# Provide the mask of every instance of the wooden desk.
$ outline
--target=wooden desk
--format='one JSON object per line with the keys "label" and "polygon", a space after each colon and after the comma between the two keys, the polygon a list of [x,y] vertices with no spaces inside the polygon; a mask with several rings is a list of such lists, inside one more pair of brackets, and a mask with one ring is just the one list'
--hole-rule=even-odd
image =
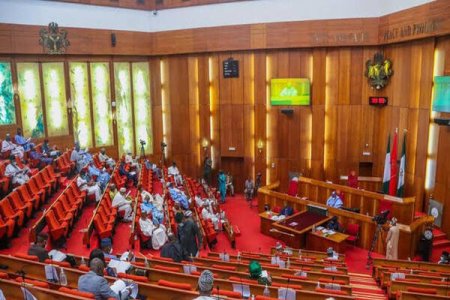
{"label": "wooden desk", "polygon": [[325,251],[330,247],[335,251],[339,253],[345,253],[346,249],[346,239],[350,236],[336,231],[333,235],[324,236],[320,230],[315,232],[309,232],[307,235],[306,247],[308,250]]}
{"label": "wooden desk", "polygon": [[272,224],[273,228],[277,229],[279,232],[283,233],[280,238],[283,241],[289,246],[295,248],[306,248],[306,234],[311,230],[313,226],[319,226],[329,221],[331,217],[324,216],[313,213],[305,210],[295,214],[282,220],[280,220]]}
{"label": "wooden desk", "polygon": [[[267,211],[265,211],[259,214],[260,218],[260,232],[266,235],[273,236],[275,235],[269,231],[272,229],[272,225],[275,221],[271,219],[271,217]],[[273,215],[277,216],[278,214],[272,212],[271,215]]]}

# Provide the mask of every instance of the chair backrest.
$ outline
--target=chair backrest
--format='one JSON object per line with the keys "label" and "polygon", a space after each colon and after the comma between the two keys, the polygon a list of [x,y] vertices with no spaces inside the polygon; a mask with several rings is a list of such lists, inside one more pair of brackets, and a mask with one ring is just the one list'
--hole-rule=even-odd
{"label": "chair backrest", "polygon": [[58,200],[64,208],[67,211],[71,209],[71,204],[70,204],[71,202],[67,196],[66,194],[62,194],[62,196],[61,194]]}
{"label": "chair backrest", "polygon": [[17,191],[12,191],[7,197],[7,199],[10,199],[10,203],[14,203],[13,204],[16,208],[24,206],[25,204],[24,202]]}
{"label": "chair backrest", "polygon": [[57,217],[59,219],[63,219],[65,217],[64,208],[63,209],[61,201],[57,201],[53,207],[52,208],[52,209]]}
{"label": "chair backrest", "polygon": [[45,217],[46,217],[46,220],[50,228],[51,229],[55,229],[60,227],[61,225],[58,220],[57,220],[53,210],[48,210]]}
{"label": "chair backrest", "polygon": [[32,199],[33,197],[29,192],[26,186],[27,185],[23,185],[19,187],[18,187],[17,191],[20,193],[22,198],[25,199]]}
{"label": "chair backrest", "polygon": [[359,231],[359,224],[358,224],[350,223],[352,224],[348,224],[347,227],[346,233],[350,235],[354,236],[358,235]]}
{"label": "chair backrest", "polygon": [[2,210],[5,216],[12,215],[14,215],[14,210],[8,198],[4,198],[4,199],[0,201],[0,207]]}

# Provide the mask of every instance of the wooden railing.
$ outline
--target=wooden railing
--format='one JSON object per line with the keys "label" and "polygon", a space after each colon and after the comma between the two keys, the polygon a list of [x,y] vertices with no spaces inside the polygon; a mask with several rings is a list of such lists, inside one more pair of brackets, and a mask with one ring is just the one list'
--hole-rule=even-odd
{"label": "wooden railing", "polygon": [[[376,192],[381,190],[382,184],[382,178],[380,177],[374,177],[358,176],[358,188],[364,190]],[[339,179],[339,184],[342,185],[348,185],[348,176],[346,175],[341,175]]]}
{"label": "wooden railing", "polygon": [[[328,209],[329,215],[337,216],[340,224],[346,229],[348,223],[356,223],[360,225],[358,245],[365,249],[370,249],[372,240],[374,236],[376,227],[376,223],[372,220],[377,211],[379,200],[383,200],[390,199],[393,203],[393,209],[398,210],[402,207],[407,210],[413,206],[414,201],[414,197],[406,198],[387,197],[376,193],[354,189],[347,187],[323,182],[307,178],[300,179],[302,185],[299,189],[299,195],[306,195],[307,198],[303,198],[295,197],[276,191],[279,185],[279,181],[268,186],[262,187],[258,190],[258,208],[260,212],[264,212],[264,206],[268,205],[272,208],[276,206],[282,207],[285,200],[295,209],[299,211],[306,209],[307,204],[324,207]],[[398,254],[399,258],[407,259],[409,257],[414,257],[421,235],[426,225],[433,222],[433,217],[427,216],[416,219],[415,222],[403,223],[399,221],[400,235],[400,241],[398,247]],[[325,206],[326,200],[334,189],[339,189],[345,193],[344,205],[351,203],[358,203],[362,213],[357,213]],[[385,253],[385,241],[386,233],[383,231],[377,241],[374,251],[380,253]]]}

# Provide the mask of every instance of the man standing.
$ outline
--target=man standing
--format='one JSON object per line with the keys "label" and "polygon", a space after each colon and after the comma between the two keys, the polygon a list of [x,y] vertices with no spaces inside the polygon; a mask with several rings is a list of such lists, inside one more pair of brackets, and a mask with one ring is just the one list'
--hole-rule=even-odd
{"label": "man standing", "polygon": [[80,148],[80,147],[79,143],[75,143],[75,146],[71,153],[70,161],[75,162],[76,166],[77,172],[80,172],[81,170],[87,163],[84,158],[83,153]]}
{"label": "man standing", "polygon": [[226,189],[230,191],[230,194],[233,198],[234,196],[234,191],[233,178],[229,171],[226,177]]}
{"label": "man standing", "polygon": [[174,234],[170,233],[168,236],[169,243],[167,243],[161,248],[160,255],[162,257],[171,258],[175,262],[180,262],[183,260],[189,260],[189,256],[188,258],[183,251],[183,250],[180,243]]}
{"label": "man standing", "polygon": [[132,220],[132,209],[131,205],[132,201],[129,199],[127,199],[126,190],[123,186],[115,196],[112,202],[112,207],[117,207],[119,212],[124,210],[124,215],[123,220],[126,222],[131,222]]}
{"label": "man standing", "polygon": [[254,184],[251,178],[249,178],[245,181],[244,188],[244,192],[246,200],[249,202],[250,208],[252,205],[252,201],[254,189]]}
{"label": "man standing", "polygon": [[207,154],[204,160],[204,172],[203,177],[208,184],[209,185],[211,185],[211,179],[212,165],[212,161],[209,157]]}
{"label": "man standing", "polygon": [[197,225],[192,218],[192,211],[188,210],[184,214],[184,220],[183,225],[179,227],[180,231],[179,232],[179,239],[181,243],[183,250],[190,256],[198,256],[199,249],[202,244],[202,237],[200,233],[199,229]]}
{"label": "man standing", "polygon": [[226,176],[222,170],[220,170],[219,173],[218,180],[219,190],[221,198],[221,202],[222,204],[225,203],[226,193]]}
{"label": "man standing", "polygon": [[399,229],[397,225],[397,220],[394,216],[391,220],[391,226],[388,232],[386,240],[386,259],[393,260],[397,260],[398,258],[398,247],[399,233]]}

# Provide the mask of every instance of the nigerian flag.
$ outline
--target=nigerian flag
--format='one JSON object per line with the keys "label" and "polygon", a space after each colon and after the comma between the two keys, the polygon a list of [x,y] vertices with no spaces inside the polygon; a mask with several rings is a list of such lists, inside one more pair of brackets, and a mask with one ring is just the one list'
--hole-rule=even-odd
{"label": "nigerian flag", "polygon": [[398,177],[398,182],[396,196],[399,197],[403,197],[404,193],[405,170],[406,162],[406,132],[404,135],[402,150],[402,155],[401,157],[399,170]]}
{"label": "nigerian flag", "polygon": [[384,170],[383,181],[382,192],[385,194],[389,194],[389,188],[391,176],[391,168],[390,149],[390,135],[389,133],[388,140],[387,149],[386,153]]}

